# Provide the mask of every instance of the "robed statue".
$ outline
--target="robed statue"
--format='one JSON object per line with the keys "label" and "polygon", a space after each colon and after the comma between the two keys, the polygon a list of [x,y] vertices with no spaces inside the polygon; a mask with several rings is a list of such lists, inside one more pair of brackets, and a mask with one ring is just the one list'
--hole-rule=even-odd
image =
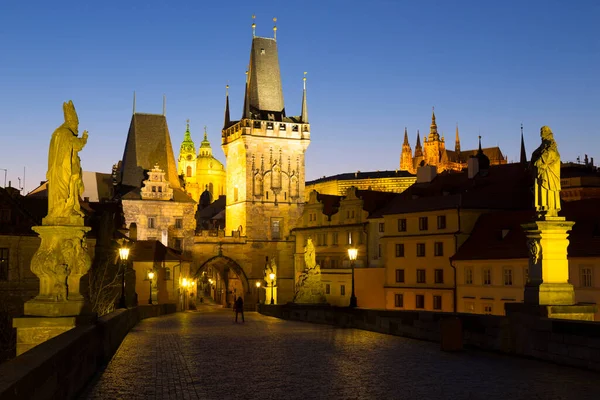
{"label": "robed statue", "polygon": [[534,173],[535,182],[534,185],[534,199],[536,211],[540,217],[557,217],[560,210],[560,192],[561,188],[560,173],[561,163],[556,141],[554,139],[551,129],[547,126],[541,127],[541,136],[542,142],[540,146],[533,152],[530,166]]}
{"label": "robed statue", "polygon": [[49,149],[47,178],[48,184],[48,216],[43,220],[43,225],[83,225],[83,218],[84,214],[81,210],[79,200],[83,193],[84,189],[82,177],[82,171],[78,154],[83,148],[87,142],[88,135],[87,130],[83,132],[82,137],[78,137],[78,127],[79,123],[73,102],[63,103],[65,122],[55,130],[52,136]]}
{"label": "robed statue", "polygon": [[320,267],[316,262],[315,248],[311,238],[308,238],[305,248],[304,257],[305,268],[304,269],[297,278],[295,290],[295,295],[293,301],[295,303],[322,304],[326,303],[325,290],[324,285],[321,280],[321,271]]}
{"label": "robed statue", "polygon": [[305,247],[305,253],[304,257],[305,261],[305,269],[310,269],[314,268],[316,264],[315,249],[311,238],[307,238],[307,243]]}

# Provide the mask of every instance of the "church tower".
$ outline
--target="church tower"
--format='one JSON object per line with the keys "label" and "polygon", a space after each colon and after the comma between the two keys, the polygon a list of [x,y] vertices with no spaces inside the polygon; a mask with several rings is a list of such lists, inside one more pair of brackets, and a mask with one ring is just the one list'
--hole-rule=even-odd
{"label": "church tower", "polygon": [[241,120],[230,121],[228,95],[226,101],[225,122],[222,132],[222,147],[226,157],[227,172],[226,193],[226,232],[239,231],[241,235],[261,240],[275,240],[284,239],[302,214],[304,198],[305,174],[305,152],[310,142],[310,129],[306,99],[306,79],[304,85],[301,115],[288,117],[285,110],[278,57],[276,31],[274,26],[274,38],[253,36],[248,70],[246,74],[244,105]]}
{"label": "church tower", "polygon": [[408,171],[414,174],[414,167],[412,154],[412,150],[408,140],[407,128],[405,126],[404,137],[404,141],[402,147],[402,151],[400,161],[400,170]]}
{"label": "church tower", "polygon": [[186,129],[183,142],[181,143],[178,161],[178,171],[179,175],[184,177],[185,189],[189,194],[197,190],[196,173],[196,160],[195,145],[191,137],[189,121],[188,118],[186,125]]}
{"label": "church tower", "polygon": [[415,150],[413,162],[414,167],[413,167],[415,171],[420,165],[423,160],[423,152],[420,139],[420,134],[418,129],[417,132],[417,136]]}
{"label": "church tower", "polygon": [[434,110],[432,110],[432,121],[430,127],[430,132],[424,144],[424,158],[427,165],[437,166],[439,162],[441,154],[442,149],[442,143],[437,128],[436,120]]}

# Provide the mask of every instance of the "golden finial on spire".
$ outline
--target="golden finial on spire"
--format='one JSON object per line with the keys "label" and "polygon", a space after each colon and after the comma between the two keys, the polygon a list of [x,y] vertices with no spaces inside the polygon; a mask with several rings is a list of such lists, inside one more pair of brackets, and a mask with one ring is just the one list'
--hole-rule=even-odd
{"label": "golden finial on spire", "polygon": [[229,85],[227,83],[226,86],[226,96],[228,96]]}
{"label": "golden finial on spire", "polygon": [[276,24],[277,19],[275,16],[273,19],[274,24],[273,29],[274,35],[274,39],[276,39],[276,33],[277,29]]}
{"label": "golden finial on spire", "polygon": [[189,131],[189,127],[190,119],[187,119],[186,122],[187,128]]}
{"label": "golden finial on spire", "polygon": [[303,87],[305,91],[306,89],[306,81],[307,77],[306,79],[307,72],[304,72],[303,81]]}
{"label": "golden finial on spire", "polygon": [[204,129],[204,139],[206,142],[207,138],[207,127],[205,124]]}
{"label": "golden finial on spire", "polygon": [[253,37],[255,37],[255,31],[256,27],[255,20],[256,17],[253,13],[252,18],[253,22],[252,25]]}

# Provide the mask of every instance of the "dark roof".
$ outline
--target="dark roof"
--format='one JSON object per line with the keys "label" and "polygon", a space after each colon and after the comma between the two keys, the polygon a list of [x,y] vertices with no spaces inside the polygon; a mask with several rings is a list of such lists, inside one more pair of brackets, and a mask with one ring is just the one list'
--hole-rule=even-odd
{"label": "dark roof", "polygon": [[357,190],[357,196],[363,200],[363,210],[368,212],[369,217],[374,214],[381,209],[389,204],[391,200],[395,198],[399,194],[390,192],[384,192],[368,190]]}
{"label": "dark roof", "polygon": [[134,242],[133,246],[131,249],[131,256],[133,261],[188,261],[192,261],[187,257],[185,257],[180,251],[164,246],[159,240],[143,240]]}
{"label": "dark roof", "polygon": [[[169,201],[178,202],[191,202],[196,203],[184,190],[176,188],[172,188],[173,190],[173,199]],[[120,198],[123,200],[141,200],[141,188],[131,188],[130,191],[125,194]],[[158,201],[163,201],[161,200],[155,200]],[[149,199],[145,201],[150,201]]]}
{"label": "dark roof", "polygon": [[[499,147],[492,147],[488,148],[483,148],[482,151],[491,161],[504,160],[504,156],[501,151]],[[468,158],[477,156],[478,148],[473,150],[468,150],[460,151],[460,158],[463,160],[468,160]],[[454,153],[456,152],[451,152]]]}
{"label": "dark roof", "polygon": [[216,215],[225,210],[226,202],[226,196],[222,194],[219,198],[206,207],[201,209],[199,206],[197,213],[199,219],[203,220],[207,220],[212,218]]}
{"label": "dark roof", "polygon": [[387,178],[396,177],[415,177],[415,175],[408,172],[409,171],[398,170],[394,171],[392,170],[390,171],[380,171],[362,172],[344,173],[327,177],[320,178],[312,181],[307,181],[304,185],[309,185],[335,180],[344,180],[367,179]]}
{"label": "dark roof", "polygon": [[164,115],[135,113],[132,117],[122,161],[121,176],[121,183],[126,186],[141,187],[145,171],[149,171],[157,164],[165,173],[165,177],[170,183],[172,187],[180,187],[175,160],[166,118]]}
{"label": "dark roof", "polygon": [[600,176],[600,172],[599,172],[597,167],[590,165],[571,163],[565,163],[561,165],[561,178],[568,178],[590,176]]}
{"label": "dark roof", "polygon": [[333,195],[325,194],[321,194],[317,192],[317,200],[323,204],[323,214],[330,217],[338,212],[341,200],[344,196]]}
{"label": "dark roof", "polygon": [[254,37],[252,43],[249,71],[249,80],[247,97],[249,100],[249,109],[255,114],[259,114],[260,119],[268,119],[265,112],[269,111],[275,115],[275,121],[282,121],[285,116],[283,93],[282,89],[278,57],[277,44],[276,40],[272,38]]}
{"label": "dark roof", "polygon": [[[521,225],[533,220],[535,214],[533,210],[519,210],[495,212],[481,215],[478,220],[470,236],[451,259],[454,260],[483,260],[506,259],[527,259],[529,255],[527,244],[527,239]],[[569,257],[600,257],[600,199],[587,199],[562,204],[560,215],[565,216],[568,221],[574,221],[575,225],[569,235],[569,242],[568,253]]]}
{"label": "dark roof", "polygon": [[473,209],[526,209],[532,202],[532,178],[526,167],[520,164],[491,165],[486,176],[477,175],[473,178],[468,178],[468,171],[457,172],[446,171],[436,176],[431,182],[421,183],[415,183],[394,198],[389,205],[373,215],[375,217],[386,215],[439,210],[459,207]]}

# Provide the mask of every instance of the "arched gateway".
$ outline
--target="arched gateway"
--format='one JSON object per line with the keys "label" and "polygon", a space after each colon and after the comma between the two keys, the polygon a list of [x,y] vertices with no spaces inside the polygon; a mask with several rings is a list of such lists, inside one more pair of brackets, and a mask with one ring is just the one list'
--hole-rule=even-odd
{"label": "arched gateway", "polygon": [[229,257],[222,255],[217,255],[205,261],[193,274],[194,278],[198,283],[198,296],[204,296],[212,298],[218,304],[229,306],[233,303],[235,297],[240,296],[247,298],[250,293],[250,288],[247,277],[244,271],[236,261]]}

